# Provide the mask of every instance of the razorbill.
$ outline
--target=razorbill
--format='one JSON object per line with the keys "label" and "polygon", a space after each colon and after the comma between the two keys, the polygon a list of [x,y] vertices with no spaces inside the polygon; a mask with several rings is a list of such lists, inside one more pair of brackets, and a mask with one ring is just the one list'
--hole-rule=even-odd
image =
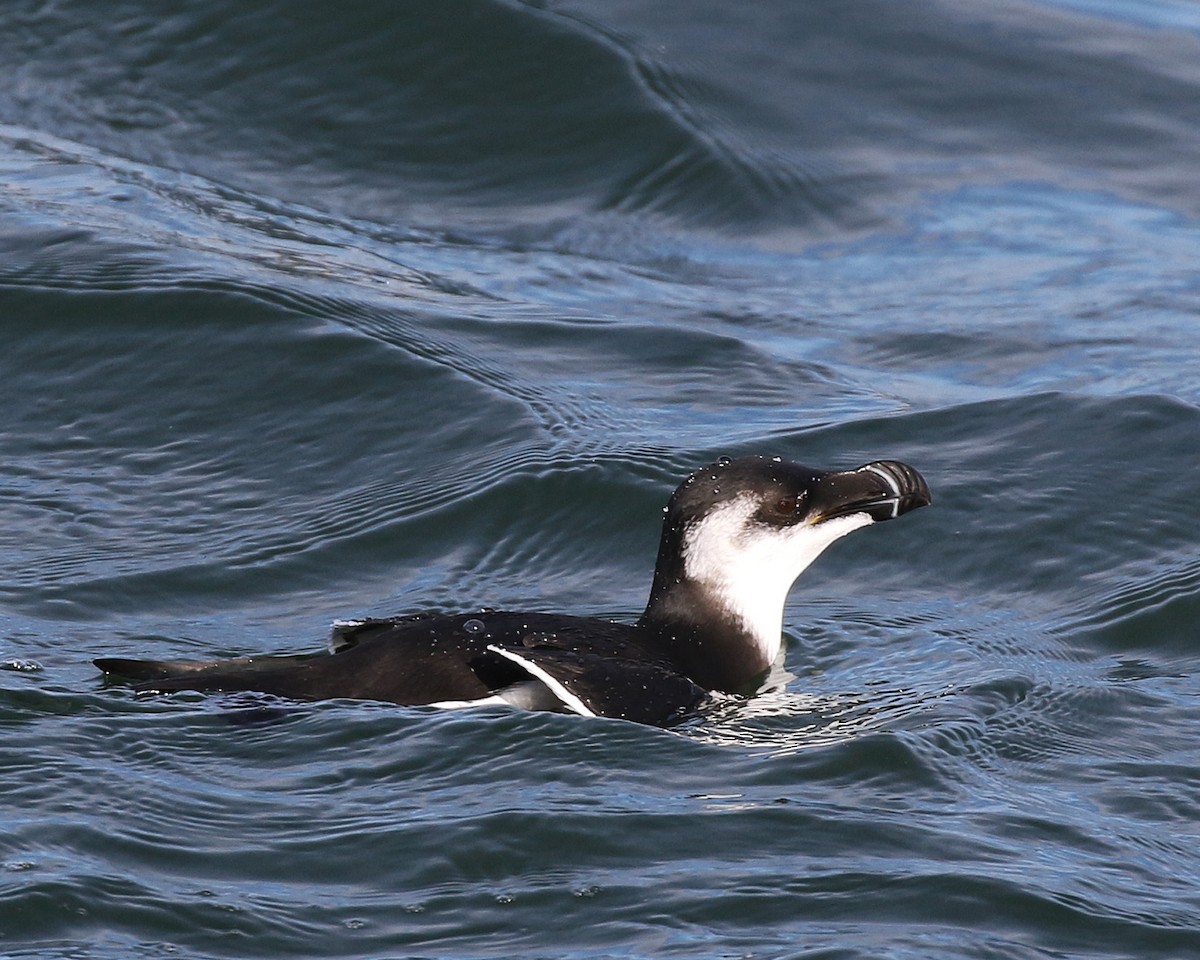
{"label": "razorbill", "polygon": [[714,691],[750,693],[781,651],[784,604],[793,582],[830,543],[856,529],[894,518],[931,502],[929,487],[916,469],[896,461],[876,461],[848,471],[823,471],[772,457],[722,458],[688,476],[668,501],[649,599],[643,615],[633,624],[570,615],[483,610],[453,615],[428,613],[335,622],[329,651],[199,662],[103,658],[94,662],[105,673],[136,681],[138,691],[256,691],[301,700],[349,698],[447,707],[499,702],[532,709],[552,709],[665,726],[687,717]]}

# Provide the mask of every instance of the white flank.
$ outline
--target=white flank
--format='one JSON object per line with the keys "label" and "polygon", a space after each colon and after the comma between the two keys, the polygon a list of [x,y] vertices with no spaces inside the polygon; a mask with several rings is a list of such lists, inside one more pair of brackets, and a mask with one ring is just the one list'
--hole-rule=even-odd
{"label": "white flank", "polygon": [[532,676],[544,683],[547,687],[561,703],[572,711],[582,716],[593,717],[597,715],[591,710],[576,696],[566,689],[562,683],[547,673],[544,669],[534,662],[513,651],[489,644],[487,649],[518,664]]}
{"label": "white flank", "polygon": [[426,706],[442,709],[458,709],[494,705],[510,706],[509,702],[499,695],[469,700],[449,700],[430,703]]}
{"label": "white flank", "polygon": [[443,709],[457,709],[480,706],[503,705],[530,711],[544,711],[560,709],[563,705],[561,698],[550,690],[542,680],[531,678],[525,681],[515,683],[499,690],[495,694],[471,700],[451,700],[435,702],[427,705]]}
{"label": "white flank", "polygon": [[686,532],[683,546],[685,573],[689,578],[707,587],[719,603],[742,623],[757,642],[768,663],[774,662],[781,648],[783,613],[788,593],[798,576],[834,541],[851,532],[874,522],[867,513],[857,513],[816,524],[802,523],[783,528],[773,528],[751,521],[759,503],[749,494],[718,506]]}

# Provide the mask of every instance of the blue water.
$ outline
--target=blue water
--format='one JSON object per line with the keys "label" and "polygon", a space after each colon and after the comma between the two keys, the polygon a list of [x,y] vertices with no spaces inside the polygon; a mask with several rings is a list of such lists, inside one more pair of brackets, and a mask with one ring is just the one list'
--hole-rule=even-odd
{"label": "blue water", "polygon": [[[1200,11],[1171,0],[973,4],[712,2],[172,3],[11,0],[0,40],[0,745],[0,952],[9,957],[636,958],[1184,958],[1200,956],[1200,632],[1200,334]],[[836,543],[800,581],[785,616],[786,652],[760,692],[671,731],[569,716],[192,694],[145,698],[95,672],[94,656],[210,657],[318,648],[335,617],[494,605],[634,619],[646,600],[664,500],[680,477],[712,457],[752,452],[840,468],[887,456],[917,465],[933,487],[933,507]]]}

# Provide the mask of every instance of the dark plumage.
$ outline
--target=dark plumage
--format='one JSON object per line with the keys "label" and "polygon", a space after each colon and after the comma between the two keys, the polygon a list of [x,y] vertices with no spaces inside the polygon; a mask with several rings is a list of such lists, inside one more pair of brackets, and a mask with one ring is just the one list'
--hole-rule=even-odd
{"label": "dark plumage", "polygon": [[562,709],[659,725],[675,723],[697,708],[709,690],[749,692],[780,651],[783,603],[794,579],[833,540],[870,522],[889,519],[931,502],[927,484],[913,468],[884,460],[845,472],[822,471],[774,459],[720,460],[695,472],[678,487],[668,504],[647,610],[634,625],[558,614],[485,611],[455,615],[421,614],[335,624],[329,652],[198,662],[110,658],[94,661],[103,672],[136,681],[138,689],[158,691],[196,690],[257,691],[299,700],[347,698],[452,706],[499,700],[521,706]]}

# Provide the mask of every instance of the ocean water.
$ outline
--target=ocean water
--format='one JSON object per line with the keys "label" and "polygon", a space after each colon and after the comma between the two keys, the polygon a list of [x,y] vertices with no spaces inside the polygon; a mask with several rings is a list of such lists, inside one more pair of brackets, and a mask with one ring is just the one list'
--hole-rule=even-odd
{"label": "ocean water", "polygon": [[[0,954],[15,958],[912,958],[1200,957],[1200,8],[1181,0],[843,2],[582,0],[371,3],[8,0],[0,32]],[[94,671],[94,656],[206,657],[318,648],[335,617],[495,606],[635,618],[646,599],[663,501],[681,476],[712,457],[752,452],[837,468],[885,457],[911,461],[931,482],[933,507],[838,542],[799,581],[786,614],[786,653],[761,692],[667,732],[614,721],[489,709],[449,712],[344,701],[298,705],[250,696],[138,696]]]}

